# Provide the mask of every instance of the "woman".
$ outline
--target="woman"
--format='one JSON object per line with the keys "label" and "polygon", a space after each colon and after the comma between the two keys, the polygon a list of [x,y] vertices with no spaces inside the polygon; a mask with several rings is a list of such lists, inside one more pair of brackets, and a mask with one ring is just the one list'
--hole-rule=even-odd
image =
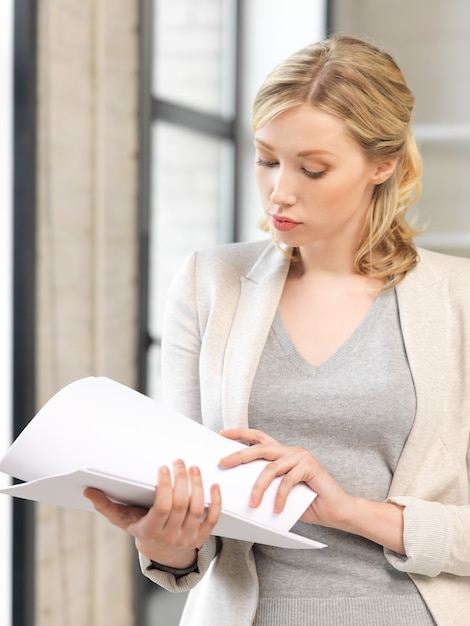
{"label": "woman", "polygon": [[414,99],[392,57],[365,41],[341,34],[297,52],[273,70],[254,101],[255,170],[266,220],[273,241],[230,245],[192,255],[176,277],[169,298],[163,349],[163,386],[166,398],[176,409],[230,438],[253,444],[220,462],[227,468],[259,458],[271,461],[254,484],[249,505],[256,508],[273,477],[282,476],[274,511],[281,511],[294,484],[304,481],[319,494],[293,530],[328,544],[328,549],[316,551],[287,550],[214,537],[210,534],[221,510],[221,495],[215,484],[206,517],[199,470],[175,461],[173,483],[168,468],[160,468],[154,506],[148,511],[114,505],[98,492],[87,491],[97,510],[136,538],[144,574],[171,591],[191,590],[181,624],[285,625],[398,624],[453,626],[466,623],[470,610],[470,511],[468,490],[470,399],[465,378],[470,370],[470,264],[464,260],[416,249],[405,213],[420,192],[421,162],[410,128]]}

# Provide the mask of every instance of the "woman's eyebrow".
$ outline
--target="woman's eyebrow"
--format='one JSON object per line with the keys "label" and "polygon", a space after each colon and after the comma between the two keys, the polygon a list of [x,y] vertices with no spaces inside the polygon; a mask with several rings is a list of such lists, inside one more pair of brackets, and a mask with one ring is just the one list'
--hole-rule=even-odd
{"label": "woman's eyebrow", "polygon": [[260,139],[259,139],[255,137],[254,139],[254,143],[256,144],[260,144],[261,145],[267,149],[273,151],[274,149],[273,147]]}
{"label": "woman's eyebrow", "polygon": [[316,149],[314,150],[310,150],[299,152],[297,156],[301,157],[305,157],[315,155],[319,155],[323,154],[332,155],[333,153],[327,150],[321,149]]}
{"label": "woman's eyebrow", "polygon": [[[327,150],[319,149],[312,150],[308,150],[299,152],[297,156],[301,157],[305,157],[324,154],[328,155],[332,155],[333,153]],[[255,138],[254,141],[255,144],[258,144],[266,149],[274,152],[275,148],[269,144],[259,138]]]}

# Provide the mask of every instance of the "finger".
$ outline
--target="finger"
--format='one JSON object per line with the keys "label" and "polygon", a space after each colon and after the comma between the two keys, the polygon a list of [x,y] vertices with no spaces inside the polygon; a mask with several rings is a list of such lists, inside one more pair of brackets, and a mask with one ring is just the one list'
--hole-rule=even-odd
{"label": "finger", "polygon": [[305,480],[305,473],[304,468],[306,455],[311,458],[306,451],[302,449],[284,448],[286,452],[283,456],[266,465],[259,475],[254,484],[250,495],[249,506],[255,508],[261,503],[265,493],[268,488],[277,477],[283,476],[278,488],[275,504],[275,512],[281,512],[284,508],[287,497],[294,485]]}
{"label": "finger", "polygon": [[268,445],[260,444],[249,446],[220,459],[219,463],[221,467],[226,469],[230,468],[259,459],[264,460],[274,461],[287,454],[289,449],[275,442]]}
{"label": "finger", "polygon": [[141,523],[139,531],[142,535],[148,538],[164,534],[169,543],[175,541],[180,534],[189,507],[189,498],[188,475],[185,464],[180,458],[173,462],[173,480],[168,466],[159,467],[156,493],[153,505],[145,519]]}
{"label": "finger", "polygon": [[[322,467],[314,457],[310,453],[300,447],[293,455],[279,460],[275,463],[271,464],[265,468],[265,475],[261,480],[269,481],[270,478],[269,473],[278,476],[282,476],[276,495],[274,507],[274,513],[279,514],[284,510],[288,496],[296,485],[300,483],[308,483],[312,489],[312,481],[316,480],[319,474],[324,471]],[[264,483],[261,483],[262,488]]]}
{"label": "finger", "polygon": [[276,514],[282,513],[285,507],[289,495],[296,484],[303,482],[302,473],[298,471],[298,467],[287,473],[281,480],[276,494],[273,512]]}
{"label": "finger", "polygon": [[200,527],[200,539],[202,544],[211,533],[219,519],[222,507],[222,497],[220,488],[218,484],[211,485],[210,493],[211,501],[208,507],[206,516]]}
{"label": "finger", "polygon": [[147,514],[147,509],[142,507],[128,506],[115,503],[108,499],[103,492],[92,488],[86,488],[83,493],[93,504],[95,510],[107,518],[109,522],[124,530],[128,530],[130,526],[138,521]]}
{"label": "finger", "polygon": [[84,489],[83,494],[86,498],[90,500],[95,507],[96,509],[95,502],[98,506],[103,497],[106,498],[105,494],[101,491],[97,489],[89,487],[88,487]]}
{"label": "finger", "polygon": [[197,521],[198,525],[200,523],[202,518],[204,515],[206,507],[204,490],[202,478],[200,470],[198,467],[190,467],[188,471],[190,482],[191,493],[188,513],[190,517]]}
{"label": "finger", "polygon": [[192,545],[199,548],[206,540],[211,533],[220,516],[221,508],[221,495],[219,485],[212,485],[210,492],[210,503],[206,506],[206,501],[201,473],[199,467],[191,467],[188,471],[190,482],[191,491],[189,508],[182,530],[186,537],[194,537]]}
{"label": "finger", "polygon": [[248,463],[255,460],[259,458],[258,451],[253,450],[250,448],[246,448],[231,454],[226,457],[221,458],[219,461],[219,466],[224,469],[228,469],[233,468],[240,465]]}
{"label": "finger", "polygon": [[148,521],[153,530],[160,531],[166,523],[172,509],[172,493],[173,487],[171,475],[168,466],[163,466],[159,468],[157,478],[157,486],[155,493],[153,505],[149,511],[148,516]]}
{"label": "finger", "polygon": [[245,428],[235,428],[233,429],[227,429],[220,431],[220,434],[225,437],[233,440],[237,440],[251,445],[259,443],[270,444],[278,444],[277,440],[272,437],[261,430]]}
{"label": "finger", "polygon": [[187,513],[190,501],[189,478],[185,463],[182,459],[178,459],[173,462],[173,497],[171,518],[173,523],[178,520],[183,520]]}

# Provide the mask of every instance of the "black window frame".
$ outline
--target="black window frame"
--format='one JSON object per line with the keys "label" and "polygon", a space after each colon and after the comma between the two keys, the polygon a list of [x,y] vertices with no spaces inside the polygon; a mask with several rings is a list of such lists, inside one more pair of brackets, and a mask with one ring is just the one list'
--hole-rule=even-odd
{"label": "black window frame", "polygon": [[[36,397],[36,273],[36,148],[37,126],[36,116],[37,104],[37,36],[38,10],[36,0],[14,0],[14,54],[13,83],[14,112],[13,119],[13,272],[13,386],[12,393],[13,415],[13,440],[17,437],[34,415]],[[12,503],[13,544],[12,549],[12,625],[17,626],[34,626],[35,620],[35,504],[15,497]]]}

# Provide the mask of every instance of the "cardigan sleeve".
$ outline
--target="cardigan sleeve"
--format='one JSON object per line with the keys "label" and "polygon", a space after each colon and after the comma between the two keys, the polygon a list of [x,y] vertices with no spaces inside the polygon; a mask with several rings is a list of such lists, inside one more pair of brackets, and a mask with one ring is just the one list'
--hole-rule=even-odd
{"label": "cardigan sleeve", "polygon": [[404,541],[406,556],[396,554],[388,549],[384,549],[387,560],[397,569],[404,572],[434,577],[444,573],[460,576],[470,576],[470,505],[458,506],[426,501],[414,497],[404,496],[388,498],[388,501],[404,506]]}
{"label": "cardigan sleeve", "polygon": [[161,375],[162,381],[162,394],[163,400],[179,412],[186,416],[199,422],[202,421],[201,409],[199,368],[201,345],[201,333],[197,302],[196,268],[197,262],[197,253],[193,253],[186,261],[174,278],[171,284],[166,303],[162,339]]}
{"label": "cardigan sleeve", "polygon": [[404,506],[404,543],[406,555],[399,555],[392,551],[384,549],[385,556],[392,566],[401,571],[409,573],[435,577],[442,573],[460,576],[470,576],[470,499],[470,440],[467,449],[467,467],[466,476],[462,476],[462,480],[468,483],[467,504],[460,505],[454,504],[445,504],[438,501],[430,501],[411,496],[399,496],[389,497],[388,501]]}
{"label": "cardigan sleeve", "polygon": [[[407,475],[413,474],[413,489],[408,492],[403,487],[397,488],[388,501],[404,506],[404,556],[385,549],[385,556],[396,569],[411,574],[435,577],[441,574],[470,578],[470,506],[469,502],[470,458],[470,395],[468,374],[470,366],[470,261],[419,249],[420,261],[417,266],[397,288],[401,298],[401,321],[410,364],[420,364],[419,374],[412,370],[418,389],[418,404],[431,411],[436,398],[441,402],[436,413],[428,415],[421,421],[424,437],[420,438],[419,445],[426,440],[426,446],[417,451],[427,458],[426,469],[417,461],[419,454],[414,455],[410,466],[411,455],[407,456]],[[436,390],[425,377],[432,371],[440,374],[431,380],[443,381],[443,386]],[[430,311],[427,327],[419,313],[418,300]],[[440,330],[443,339],[440,344],[432,339]]]}

